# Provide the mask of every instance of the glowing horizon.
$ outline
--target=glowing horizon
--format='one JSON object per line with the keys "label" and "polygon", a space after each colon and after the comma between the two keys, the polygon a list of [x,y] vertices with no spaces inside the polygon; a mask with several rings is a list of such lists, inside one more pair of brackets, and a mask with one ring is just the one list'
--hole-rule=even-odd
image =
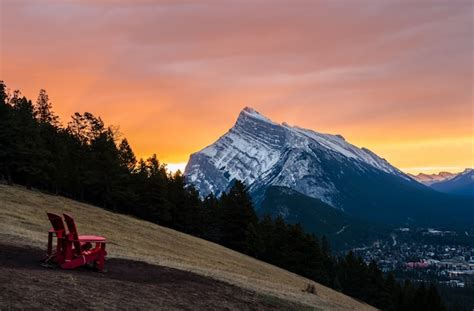
{"label": "glowing horizon", "polygon": [[422,3],[367,0],[350,2],[326,1],[294,3],[289,1],[266,2],[238,0],[225,3],[212,0],[202,3],[184,0],[176,1],[78,0],[61,2],[50,0],[5,0],[0,3],[1,23],[0,78],[12,89],[18,89],[34,101],[40,88],[46,89],[57,113],[65,124],[74,112],[89,111],[103,118],[108,125],[117,125],[128,139],[137,156],[145,158],[154,153],[172,169],[182,168],[191,154],[214,142],[231,127],[242,107],[251,106],[276,122],[285,122],[325,133],[341,134],[354,145],[368,148],[404,171],[412,173],[436,173],[440,171],[461,171],[474,165],[473,65],[472,52],[474,29],[472,4],[465,1],[433,1]]}
{"label": "glowing horizon", "polygon": [[[419,173],[432,174],[437,174],[441,172],[458,173],[464,171],[468,167],[448,166],[446,167],[416,167],[398,168],[402,171],[414,175],[418,175]],[[176,173],[179,169],[183,174],[185,169],[187,162],[182,162],[180,163],[167,163],[167,170],[172,173]]]}
{"label": "glowing horizon", "polygon": [[186,167],[187,162],[183,162],[181,163],[166,163],[167,169],[168,171],[172,173],[176,173],[178,170],[184,173],[185,165]]}

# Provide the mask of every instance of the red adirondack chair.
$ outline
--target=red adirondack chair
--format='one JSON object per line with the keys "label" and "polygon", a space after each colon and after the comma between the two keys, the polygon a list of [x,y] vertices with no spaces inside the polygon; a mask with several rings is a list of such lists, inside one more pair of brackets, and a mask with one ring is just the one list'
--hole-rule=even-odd
{"label": "red adirondack chair", "polygon": [[[59,216],[51,213],[47,213],[49,219],[53,227],[48,231],[48,243],[46,263],[52,261],[64,269],[73,269],[77,267],[91,263],[100,271],[104,270],[106,252],[105,247],[107,242],[104,237],[87,235],[79,235],[73,218],[67,214],[63,214],[68,228],[69,233],[66,233],[66,228],[64,225],[63,219]],[[56,250],[53,254],[53,238],[54,234],[57,238],[56,245]],[[92,247],[92,243],[95,243],[95,247]]]}
{"label": "red adirondack chair", "polygon": [[[64,262],[59,265],[65,269],[72,269],[92,262],[99,271],[103,271],[105,264],[105,259],[106,253],[105,249],[107,241],[104,237],[89,235],[79,235],[73,218],[66,214],[64,214],[64,219],[68,228],[69,232],[66,237],[64,256]],[[95,247],[91,248],[84,248],[85,243],[95,243]]]}

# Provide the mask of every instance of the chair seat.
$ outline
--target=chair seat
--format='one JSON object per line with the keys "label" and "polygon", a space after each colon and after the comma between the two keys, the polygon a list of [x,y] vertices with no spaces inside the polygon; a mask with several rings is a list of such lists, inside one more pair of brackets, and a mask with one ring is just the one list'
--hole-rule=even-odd
{"label": "chair seat", "polygon": [[105,237],[89,235],[79,235],[78,238],[79,241],[82,242],[106,242],[106,238]]}

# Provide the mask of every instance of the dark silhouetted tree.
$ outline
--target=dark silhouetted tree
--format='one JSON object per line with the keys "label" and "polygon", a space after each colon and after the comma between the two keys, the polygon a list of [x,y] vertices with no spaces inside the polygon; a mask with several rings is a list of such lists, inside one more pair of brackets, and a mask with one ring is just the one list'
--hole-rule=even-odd
{"label": "dark silhouetted tree", "polygon": [[47,93],[44,89],[41,89],[38,96],[35,107],[35,115],[39,122],[49,124],[55,127],[59,127],[59,117],[55,115],[52,109],[52,105],[50,102],[49,97]]}
{"label": "dark silhouetted tree", "polygon": [[7,88],[4,82],[0,80],[0,180],[4,180],[8,183],[12,183],[12,167],[15,155],[15,142],[13,138],[15,134],[13,126],[13,121],[12,108],[9,103],[9,100],[7,92]]}
{"label": "dark silhouetted tree", "polygon": [[250,225],[256,226],[257,222],[257,218],[251,200],[243,183],[239,181],[236,181],[228,193],[223,195],[221,199],[222,209],[222,228],[223,234],[222,241],[223,245],[238,251],[246,253],[249,253],[248,244],[250,243],[248,239],[250,234],[249,229]]}

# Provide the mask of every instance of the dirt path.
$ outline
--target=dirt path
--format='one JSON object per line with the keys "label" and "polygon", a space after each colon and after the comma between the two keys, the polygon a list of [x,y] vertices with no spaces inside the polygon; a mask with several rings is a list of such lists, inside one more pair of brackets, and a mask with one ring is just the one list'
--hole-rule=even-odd
{"label": "dirt path", "polygon": [[43,268],[38,260],[45,252],[36,248],[18,247],[7,244],[0,244],[0,310],[21,309],[61,310],[68,309],[99,309],[192,310],[301,310],[302,306],[273,298],[256,294],[228,284],[192,273],[130,260],[116,259],[109,259],[106,264],[108,271],[104,273],[98,273],[86,268],[71,271]]}

